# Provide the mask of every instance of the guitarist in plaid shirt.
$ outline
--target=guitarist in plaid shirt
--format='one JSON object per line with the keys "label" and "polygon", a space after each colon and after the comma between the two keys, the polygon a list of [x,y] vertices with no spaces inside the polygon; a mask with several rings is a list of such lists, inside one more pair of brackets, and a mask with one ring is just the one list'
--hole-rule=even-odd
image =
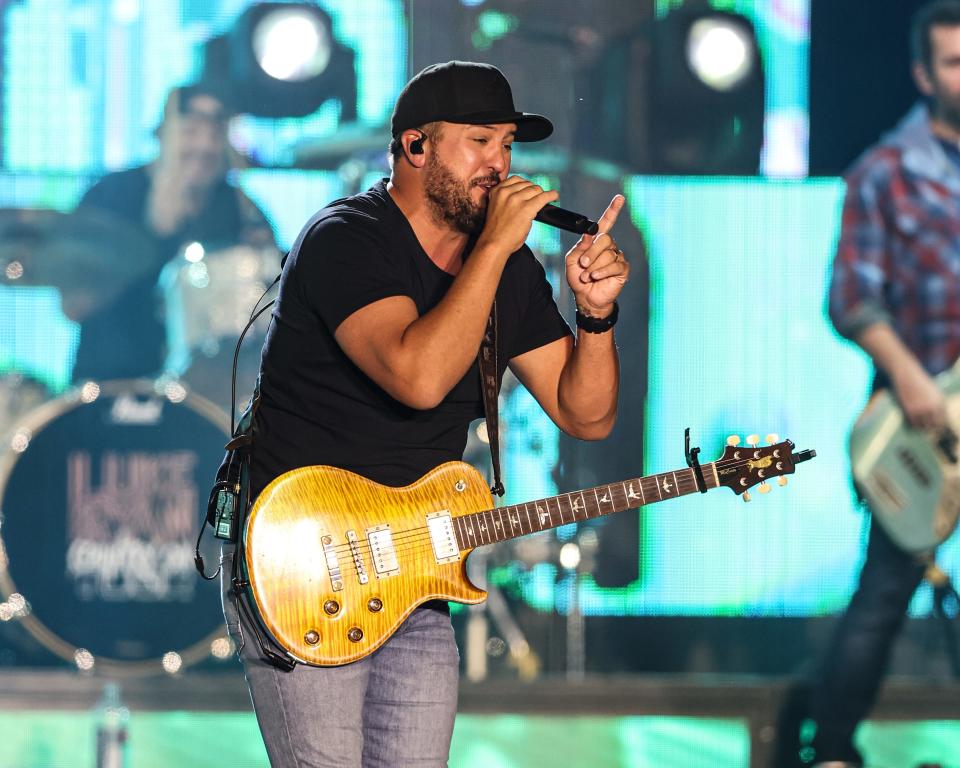
{"label": "guitarist in plaid shirt", "polygon": [[[932,377],[950,367],[960,356],[960,1],[937,0],[921,8],[914,17],[911,33],[914,81],[924,98],[884,140],[867,151],[846,174],[847,190],[829,294],[829,315],[838,332],[858,344],[871,358],[875,367],[874,388],[891,388],[912,427],[931,430],[946,424],[945,399]],[[797,732],[780,734],[794,743],[781,749],[777,765],[782,768],[785,751],[796,765],[861,766],[864,759],[852,742],[856,728],[871,710],[912,597],[926,570],[926,562],[898,548],[879,525],[871,525],[866,554],[857,588],[822,657],[809,693],[806,715],[817,724],[813,742],[801,751],[796,747]]]}

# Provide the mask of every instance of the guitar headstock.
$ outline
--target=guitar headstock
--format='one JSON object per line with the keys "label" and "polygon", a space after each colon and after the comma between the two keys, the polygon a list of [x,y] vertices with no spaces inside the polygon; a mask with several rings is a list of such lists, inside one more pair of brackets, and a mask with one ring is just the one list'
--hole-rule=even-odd
{"label": "guitar headstock", "polygon": [[746,501],[750,501],[749,489],[758,484],[759,493],[768,493],[772,486],[766,481],[776,478],[779,485],[783,486],[787,484],[786,475],[794,473],[796,464],[809,460],[817,454],[813,449],[794,453],[794,443],[789,440],[780,441],[779,436],[772,434],[766,436],[767,445],[761,447],[759,435],[747,436],[745,445],[741,445],[741,438],[736,435],[729,436],[722,456],[715,463],[719,484],[729,487]]}

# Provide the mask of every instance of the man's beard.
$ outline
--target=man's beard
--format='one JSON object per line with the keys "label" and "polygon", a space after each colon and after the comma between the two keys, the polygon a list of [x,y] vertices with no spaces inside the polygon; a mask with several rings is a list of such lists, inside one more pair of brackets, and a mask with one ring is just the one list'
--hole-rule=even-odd
{"label": "man's beard", "polygon": [[960,105],[950,101],[937,100],[935,103],[935,109],[934,113],[937,119],[943,122],[956,132],[960,132]]}
{"label": "man's beard", "polygon": [[448,225],[458,231],[469,235],[479,233],[485,224],[487,205],[486,199],[478,203],[474,202],[470,195],[470,190],[476,182],[488,179],[477,179],[466,185],[457,179],[450,169],[442,162],[436,154],[431,154],[426,167],[425,192],[434,218],[438,223]]}
{"label": "man's beard", "polygon": [[934,74],[929,74],[933,87],[933,94],[926,99],[930,110],[930,114],[936,119],[945,124],[954,131],[960,132],[960,99],[945,90]]}

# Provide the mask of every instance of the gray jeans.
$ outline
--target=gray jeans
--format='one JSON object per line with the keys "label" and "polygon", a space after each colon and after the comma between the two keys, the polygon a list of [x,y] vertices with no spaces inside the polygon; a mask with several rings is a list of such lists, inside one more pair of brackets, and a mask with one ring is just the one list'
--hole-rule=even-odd
{"label": "gray jeans", "polygon": [[459,656],[448,611],[438,607],[419,607],[384,645],[365,659],[344,666],[319,668],[298,664],[292,672],[281,671],[261,660],[255,634],[237,610],[236,598],[229,587],[232,552],[225,546],[221,581],[224,617],[237,648],[272,768],[393,768],[446,766],[456,711],[459,670]]}

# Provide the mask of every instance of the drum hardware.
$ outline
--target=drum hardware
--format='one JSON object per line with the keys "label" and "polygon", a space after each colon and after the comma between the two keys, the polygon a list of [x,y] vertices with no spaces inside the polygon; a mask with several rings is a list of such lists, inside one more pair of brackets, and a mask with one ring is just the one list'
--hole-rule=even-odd
{"label": "drum hardware", "polygon": [[48,286],[57,288],[61,295],[64,314],[77,322],[105,308],[129,286],[148,275],[156,266],[157,257],[154,245],[140,229],[113,214],[101,210],[85,209],[72,213],[43,209],[1,209],[0,217],[0,281],[7,286]]}

